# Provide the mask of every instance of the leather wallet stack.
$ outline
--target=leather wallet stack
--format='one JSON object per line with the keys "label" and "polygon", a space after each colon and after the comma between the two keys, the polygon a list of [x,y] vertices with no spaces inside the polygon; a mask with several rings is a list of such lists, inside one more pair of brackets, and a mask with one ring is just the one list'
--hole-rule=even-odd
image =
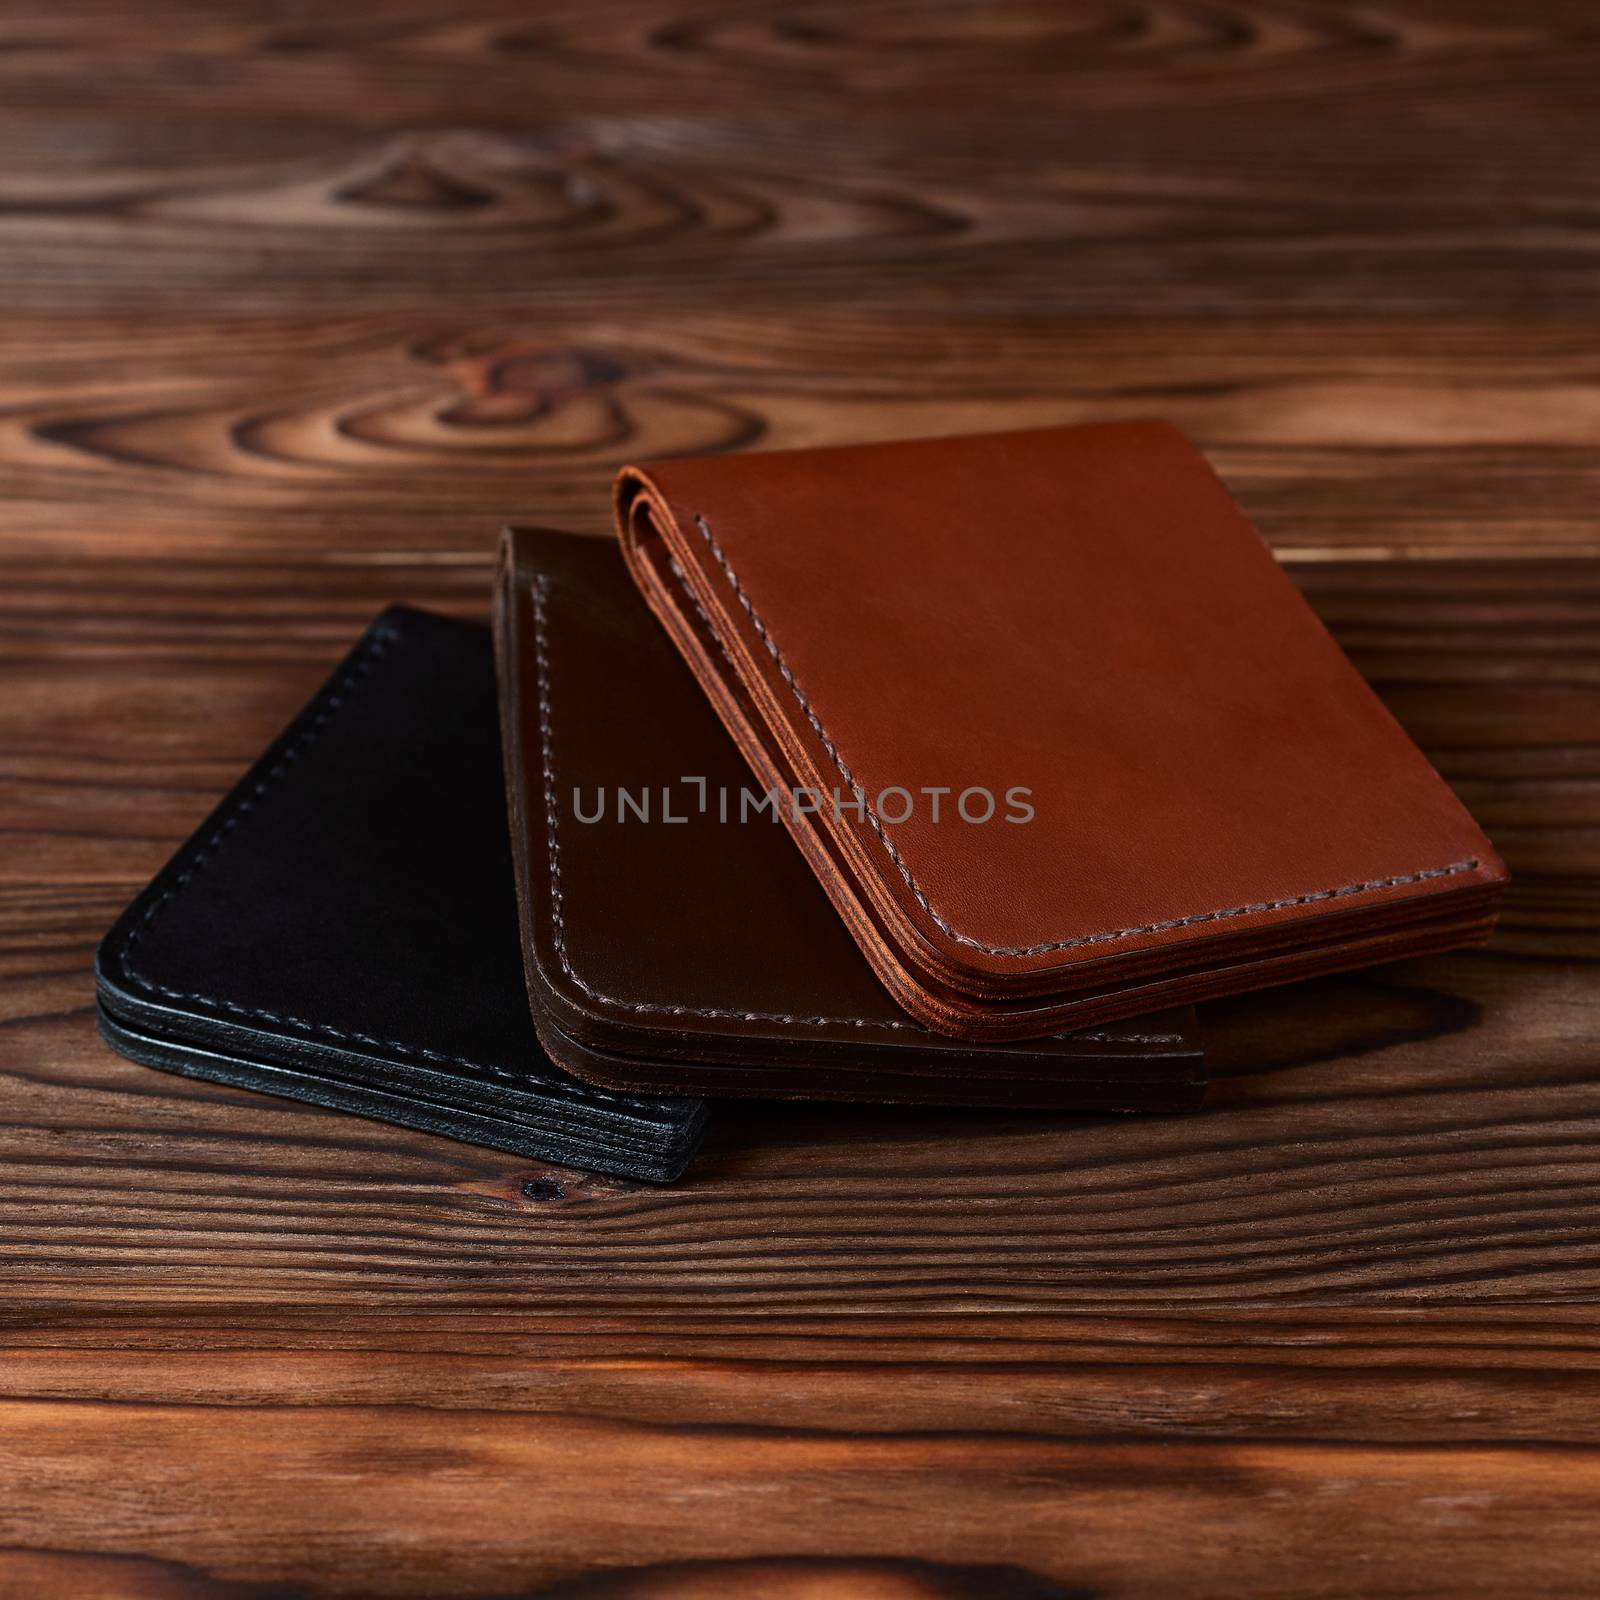
{"label": "leather wallet stack", "polygon": [[1124,425],[678,462],[624,470],[617,489],[621,546],[526,530],[502,540],[493,650],[486,629],[394,607],[105,938],[97,968],[102,1032],[133,1059],[598,1170],[663,1181],[680,1173],[701,1135],[708,1096],[751,1095],[1094,1110],[1185,1110],[1204,1094],[1193,1000],[1484,939],[1506,873],[1481,833],[1328,638],[1196,451],[1164,424]]}

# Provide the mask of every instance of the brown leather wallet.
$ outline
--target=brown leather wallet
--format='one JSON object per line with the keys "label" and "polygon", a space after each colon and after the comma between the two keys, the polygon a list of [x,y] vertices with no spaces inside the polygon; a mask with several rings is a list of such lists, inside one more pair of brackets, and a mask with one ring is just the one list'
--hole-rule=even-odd
{"label": "brown leather wallet", "polygon": [[956,1038],[1015,1039],[1380,961],[1484,942],[1507,874],[1489,842],[1330,638],[1199,453],[1170,424],[1137,422],[863,446],[678,460],[625,469],[618,480],[617,521],[632,574],[765,788],[789,796],[783,816],[804,857],[890,994],[917,1019]]}
{"label": "brown leather wallet", "polygon": [[957,1043],[905,1016],[882,990],[771,811],[741,803],[754,793],[744,764],[688,672],[635,593],[615,544],[522,529],[503,538],[495,620],[503,741],[525,964],[536,1029],[548,1054],[567,1072],[603,1086],[664,1092],[1128,1110],[1181,1110],[1199,1104],[1205,1081],[1193,1011],[1186,1007],[1070,1036],[980,1045]]}

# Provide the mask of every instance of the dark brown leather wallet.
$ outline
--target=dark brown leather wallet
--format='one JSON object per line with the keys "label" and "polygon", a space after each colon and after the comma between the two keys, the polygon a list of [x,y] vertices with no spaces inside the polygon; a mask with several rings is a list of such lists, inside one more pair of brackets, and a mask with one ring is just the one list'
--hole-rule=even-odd
{"label": "dark brown leather wallet", "polygon": [[1199,1104],[1205,1081],[1193,1012],[1184,1006],[1096,1030],[1008,1044],[964,1045],[930,1030],[898,1009],[877,982],[770,809],[757,805],[747,769],[676,652],[640,602],[615,544],[523,529],[503,538],[495,620],[503,740],[525,963],[535,1025],[545,1050],[568,1073],[610,1088],[676,1094],[738,1095],[1126,1110],[1182,1110]]}
{"label": "dark brown leather wallet", "polygon": [[864,446],[677,460],[622,472],[616,514],[632,574],[765,789],[790,795],[784,822],[888,992],[915,1018],[955,1038],[1012,1040],[1379,961],[1484,942],[1507,872],[1483,834],[1329,637],[1199,453],[1169,424],[1142,422]]}

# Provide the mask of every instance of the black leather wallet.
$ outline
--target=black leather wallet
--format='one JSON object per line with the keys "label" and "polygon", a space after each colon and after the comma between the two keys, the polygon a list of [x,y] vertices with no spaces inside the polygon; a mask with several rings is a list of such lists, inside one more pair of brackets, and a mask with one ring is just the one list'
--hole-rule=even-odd
{"label": "black leather wallet", "polygon": [[144,1064],[349,1111],[541,1159],[658,1182],[678,1176],[698,1144],[707,1112],[700,1099],[617,1093],[576,1080],[551,1063],[536,1038],[526,994],[504,796],[493,662],[488,629],[400,607],[385,611],[327,684],[109,931],[96,961],[101,1034],[120,1052]]}

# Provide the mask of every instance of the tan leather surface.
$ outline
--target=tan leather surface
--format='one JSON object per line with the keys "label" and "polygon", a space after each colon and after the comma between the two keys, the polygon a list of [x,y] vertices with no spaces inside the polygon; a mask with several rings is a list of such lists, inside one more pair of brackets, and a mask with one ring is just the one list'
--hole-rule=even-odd
{"label": "tan leather surface", "polygon": [[[1115,1109],[1181,1109],[1198,1104],[1205,1083],[1193,1013],[1187,1006],[1071,1037],[975,1045],[940,1036],[901,1012],[876,980],[782,828],[770,818],[722,821],[714,802],[702,813],[685,778],[702,778],[710,795],[748,788],[748,771],[677,654],[639,599],[614,544],[520,529],[504,539],[495,626],[510,813],[530,996],[541,1040],[563,1069],[606,1087],[671,1092]],[[611,806],[594,822],[599,794],[621,790],[654,798],[650,822]],[[658,796],[669,789],[676,822],[663,822]]]}
{"label": "tan leather surface", "polygon": [[[1488,841],[1338,649],[1199,453],[1169,424],[1144,422],[817,450],[688,459],[625,470],[618,483],[618,520],[632,573],[762,782],[867,801],[790,820],[793,836],[851,932],[896,1000],[930,1025],[959,1037],[1013,1037],[1348,966],[1368,949],[1439,949],[1483,939],[1506,872]],[[877,796],[1028,789],[1033,820],[969,825],[921,806],[897,825]]]}

